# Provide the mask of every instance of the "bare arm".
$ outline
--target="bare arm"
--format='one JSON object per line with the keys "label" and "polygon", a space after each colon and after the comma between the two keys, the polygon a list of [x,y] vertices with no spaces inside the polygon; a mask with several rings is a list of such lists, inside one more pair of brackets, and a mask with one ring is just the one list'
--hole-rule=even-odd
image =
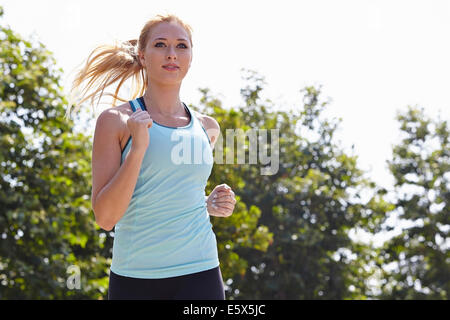
{"label": "bare arm", "polygon": [[220,126],[216,119],[212,117],[202,114],[198,112],[194,111],[200,121],[208,136],[211,143],[211,146],[213,150],[217,140],[217,139],[221,132],[220,131]]}
{"label": "bare arm", "polygon": [[[205,196],[205,201],[207,205],[207,210],[210,216],[217,216],[221,217],[230,215],[235,204],[234,193],[228,185],[224,184],[216,186],[209,196]],[[219,123],[212,117],[200,114],[202,124],[204,127],[206,132],[210,139],[211,144],[211,148],[213,149],[221,132]],[[226,198],[224,202],[234,202],[234,203],[223,203],[222,201],[223,191],[225,191],[226,196],[233,195],[230,199]]]}
{"label": "bare arm", "polygon": [[120,165],[121,153],[119,139],[119,130],[120,126],[119,117],[115,110],[107,109],[100,114],[97,120],[93,142],[92,159],[92,207],[95,215],[96,223],[104,230],[110,231],[121,218],[128,207],[135,188],[140,169],[145,152],[145,149],[139,148],[133,148],[133,143],[122,165]]}

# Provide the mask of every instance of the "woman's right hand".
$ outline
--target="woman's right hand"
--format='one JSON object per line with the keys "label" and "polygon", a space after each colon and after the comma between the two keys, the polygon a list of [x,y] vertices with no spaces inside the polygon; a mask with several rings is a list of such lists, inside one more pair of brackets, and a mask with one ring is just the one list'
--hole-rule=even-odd
{"label": "woman's right hand", "polygon": [[148,129],[153,125],[153,121],[150,116],[148,112],[141,109],[137,109],[137,110],[133,112],[127,121],[127,126],[129,130],[133,140],[132,145],[133,149],[137,149],[145,151],[148,147],[150,138],[149,136]]}

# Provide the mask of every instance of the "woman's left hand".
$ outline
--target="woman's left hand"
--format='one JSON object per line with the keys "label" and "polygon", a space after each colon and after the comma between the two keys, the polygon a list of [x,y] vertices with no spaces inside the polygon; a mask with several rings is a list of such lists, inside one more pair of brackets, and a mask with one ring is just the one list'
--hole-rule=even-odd
{"label": "woman's left hand", "polygon": [[214,189],[207,198],[206,202],[208,211],[211,216],[225,217],[229,217],[233,212],[236,202],[234,193],[229,186],[225,184],[222,184],[215,187]]}

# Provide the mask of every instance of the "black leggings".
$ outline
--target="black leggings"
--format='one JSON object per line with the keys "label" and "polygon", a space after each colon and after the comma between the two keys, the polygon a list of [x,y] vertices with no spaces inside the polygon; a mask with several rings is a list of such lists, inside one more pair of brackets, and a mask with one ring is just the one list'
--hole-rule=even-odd
{"label": "black leggings", "polygon": [[109,300],[150,300],[148,299],[162,300],[225,300],[225,296],[220,266],[215,268],[200,272],[174,277],[158,279],[146,279],[126,277],[116,274],[110,270],[108,297]]}

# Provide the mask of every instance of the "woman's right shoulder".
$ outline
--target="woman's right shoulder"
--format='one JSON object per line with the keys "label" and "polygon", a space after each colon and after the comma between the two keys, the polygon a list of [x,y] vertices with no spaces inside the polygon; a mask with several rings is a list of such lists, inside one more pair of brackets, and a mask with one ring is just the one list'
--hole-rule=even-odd
{"label": "woman's right shoulder", "polygon": [[118,133],[121,133],[125,125],[126,128],[127,121],[132,112],[129,102],[127,102],[120,105],[108,108],[102,111],[99,115],[97,119],[97,126],[106,126],[113,130],[118,130]]}

